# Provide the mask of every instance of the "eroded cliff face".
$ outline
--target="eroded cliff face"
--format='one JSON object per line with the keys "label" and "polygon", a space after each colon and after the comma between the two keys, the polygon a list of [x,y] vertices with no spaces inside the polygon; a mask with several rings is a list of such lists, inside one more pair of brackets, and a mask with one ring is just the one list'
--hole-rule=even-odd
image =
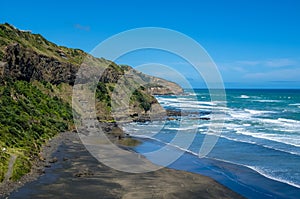
{"label": "eroded cliff face", "polygon": [[129,66],[122,66],[122,68],[124,68],[125,73],[130,76],[136,78],[134,79],[139,79],[140,84],[146,89],[146,92],[152,95],[178,95],[183,93],[184,92],[182,88],[177,84],[173,82],[160,78],[144,74],[134,69]]}
{"label": "eroded cliff face", "polygon": [[[78,104],[72,104],[72,100],[79,96],[74,97],[73,88],[79,84],[88,89],[78,93],[83,96],[87,93],[91,93],[97,100],[92,102],[96,105],[96,115],[98,120],[108,125],[108,132],[113,132],[111,136],[118,139],[125,134],[116,126],[115,120],[128,122],[135,121],[141,122],[165,116],[165,111],[157,101],[153,94],[178,94],[183,91],[177,84],[143,74],[129,67],[120,66],[111,61],[100,58],[95,58],[79,49],[73,49],[59,46],[47,40],[38,34],[33,34],[27,31],[21,31],[8,24],[0,24],[0,146],[5,147],[5,151],[0,152],[0,182],[4,180],[6,171],[10,161],[11,155],[16,155],[16,162],[13,166],[13,174],[12,179],[16,180],[26,173],[30,171],[32,159],[39,153],[39,148],[44,141],[60,132],[74,129],[73,110],[78,114],[83,113],[79,105],[84,102],[78,100]],[[98,72],[103,73],[97,84],[89,84],[88,77],[95,77]],[[78,76],[78,70],[82,68],[86,69]],[[97,89],[95,93],[90,92],[93,88]],[[116,109],[112,104],[116,103]],[[90,69],[90,65],[95,66]],[[114,97],[117,92],[118,97]]]}
{"label": "eroded cliff face", "polygon": [[[2,60],[0,62],[0,74],[2,78],[9,77],[15,80],[34,81],[33,80],[50,82],[52,84],[57,85],[61,83],[66,83],[72,85],[74,85],[76,74],[80,66],[75,64],[69,63],[66,59],[66,62],[62,62],[54,58],[39,54],[31,49],[24,47],[17,42],[6,47]],[[105,83],[117,83],[120,77],[126,73],[130,73],[130,78],[128,74],[126,78],[134,79],[138,78],[140,85],[146,87],[146,92],[152,95],[160,95],[179,94],[183,93],[183,89],[175,83],[159,78],[147,75],[137,71],[130,67],[121,67],[112,62],[102,59],[95,59],[98,61],[99,67],[104,66],[108,66],[98,81]],[[91,75],[91,71],[86,76]]]}
{"label": "eroded cliff face", "polygon": [[[100,58],[96,58],[78,49],[70,49],[65,47],[61,47],[48,41],[41,36],[27,32],[20,31],[9,25],[0,25],[0,49],[1,53],[0,60],[0,78],[4,79],[8,78],[17,81],[21,80],[29,82],[39,81],[49,83],[56,86],[63,84],[69,85],[70,91],[76,80],[79,84],[87,84],[87,78],[101,72],[102,74],[99,80],[100,87],[96,90],[97,102],[96,100],[97,116],[100,121],[112,121],[115,119],[111,113],[112,109],[110,101],[114,92],[114,88],[118,86],[129,96],[129,100],[124,102],[122,96],[116,100],[121,108],[116,111],[115,117],[128,121],[144,121],[155,117],[153,115],[162,115],[164,111],[153,95],[179,94],[183,92],[182,88],[176,84],[165,80],[147,75],[135,70],[129,66],[120,66],[111,61]],[[80,67],[87,67],[87,70],[82,73],[80,78],[76,79],[76,75]],[[91,69],[86,66],[90,65],[97,66]],[[65,94],[57,92],[57,97]]]}
{"label": "eroded cliff face", "polygon": [[1,74],[3,78],[8,77],[14,80],[35,81],[33,80],[50,82],[52,84],[57,85],[61,83],[67,83],[73,85],[75,80],[75,76],[78,68],[78,66],[72,64],[67,62],[60,62],[54,58],[39,54],[32,50],[27,48],[25,48],[18,43],[14,43],[14,44],[7,46],[2,61],[2,72]]}

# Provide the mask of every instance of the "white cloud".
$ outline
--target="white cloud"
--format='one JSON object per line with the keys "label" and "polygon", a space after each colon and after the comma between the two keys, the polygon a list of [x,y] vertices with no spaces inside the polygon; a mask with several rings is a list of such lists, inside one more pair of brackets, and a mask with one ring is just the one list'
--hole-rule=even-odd
{"label": "white cloud", "polygon": [[237,61],[232,64],[238,65],[249,66],[254,66],[258,65],[262,63],[262,61],[251,61],[245,60],[243,61]]}
{"label": "white cloud", "polygon": [[77,29],[85,31],[90,31],[90,26],[84,26],[80,24],[76,24],[73,26]]}
{"label": "white cloud", "polygon": [[254,82],[277,81],[299,81],[300,73],[300,61],[297,59],[291,59],[283,58],[281,59],[276,59],[256,60],[252,60],[236,61],[229,63],[218,64],[223,76],[224,82],[234,82],[232,81],[241,82],[250,82],[254,83]]}
{"label": "white cloud", "polygon": [[289,69],[275,70],[267,72],[263,72],[251,73],[244,75],[243,78],[251,80],[268,81],[299,81],[300,73],[300,68],[296,69]]}
{"label": "white cloud", "polygon": [[243,66],[258,66],[275,67],[283,67],[296,65],[298,62],[296,60],[285,58],[280,58],[282,59],[277,59],[259,60],[251,61],[247,60],[241,61],[236,61],[236,64]]}
{"label": "white cloud", "polygon": [[272,60],[266,61],[266,63],[265,64],[270,67],[278,67],[291,66],[296,64],[298,63],[294,60],[290,59],[280,59],[276,60]]}

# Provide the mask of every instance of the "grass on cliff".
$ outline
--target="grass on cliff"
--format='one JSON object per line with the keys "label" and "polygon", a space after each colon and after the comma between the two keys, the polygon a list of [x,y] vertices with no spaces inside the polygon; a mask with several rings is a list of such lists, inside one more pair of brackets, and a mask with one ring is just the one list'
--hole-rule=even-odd
{"label": "grass on cliff", "polygon": [[6,24],[0,24],[0,61],[4,55],[5,47],[13,43],[19,43],[24,47],[29,48],[40,54],[50,57],[56,58],[58,60],[62,62],[67,62],[75,64],[81,64],[83,60],[87,55],[84,51],[77,49],[73,49],[57,45],[45,39],[42,35],[38,34],[33,34],[29,31],[22,31],[17,29],[10,24],[4,23]]}
{"label": "grass on cliff", "polygon": [[32,84],[24,81],[2,81],[0,88],[0,153],[0,181],[3,181],[9,160],[9,157],[13,154],[17,155],[16,163],[14,165],[12,180],[16,180],[29,171],[31,166],[31,159],[37,155],[40,151],[41,146],[44,142],[58,133],[69,129],[72,125],[72,110],[69,104],[65,102],[58,97],[48,95],[43,92]]}
{"label": "grass on cliff", "polygon": [[[73,125],[72,110],[70,105],[72,101],[72,84],[66,84],[53,85],[48,82],[43,81],[31,80],[33,82],[28,82],[16,80],[12,81],[8,79],[4,80],[0,78],[0,182],[3,181],[5,173],[7,172],[9,160],[13,155],[18,156],[14,165],[12,179],[16,180],[29,171],[31,167],[31,161],[40,151],[41,145],[47,140],[59,132],[68,130]],[[6,47],[17,42],[23,47],[38,54],[53,58],[53,61],[57,61],[70,64],[74,64],[78,67],[87,56],[87,65],[93,65],[101,67],[105,66],[109,66],[104,72],[96,88],[96,99],[97,116],[98,120],[108,122],[113,122],[114,120],[111,115],[111,97],[120,77],[126,72],[130,71],[132,67],[126,66],[120,66],[103,58],[95,58],[78,49],[73,49],[59,46],[47,40],[39,34],[33,34],[29,31],[21,31],[8,24],[0,24],[0,62],[6,55]],[[156,102],[154,97],[147,93],[144,87],[137,87],[152,79],[148,76],[137,71],[133,71],[134,76],[138,79],[127,78],[125,82],[124,88],[126,92],[131,94],[129,105],[134,113],[145,113],[150,110],[152,104]],[[133,140],[124,139],[122,144],[131,145],[137,144]],[[130,89],[125,87],[139,88],[132,93]],[[21,70],[17,72],[24,73]]]}
{"label": "grass on cliff", "polygon": [[139,88],[141,89],[136,89],[133,93],[130,99],[131,99],[131,103],[137,103],[139,107],[145,111],[146,112],[150,110],[151,109],[151,105],[156,101],[154,97],[148,94],[144,91],[144,87]]}

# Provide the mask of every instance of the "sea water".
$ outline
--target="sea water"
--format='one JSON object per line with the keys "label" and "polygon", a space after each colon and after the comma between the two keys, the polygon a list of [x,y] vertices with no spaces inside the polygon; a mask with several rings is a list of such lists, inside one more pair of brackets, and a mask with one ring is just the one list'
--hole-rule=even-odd
{"label": "sea water", "polygon": [[[133,136],[143,139],[143,144],[136,147],[136,151],[146,156],[151,152],[158,150],[166,145],[173,151],[183,151],[183,155],[178,159],[167,166],[172,168],[185,170],[210,176],[219,182],[239,193],[249,198],[300,198],[300,90],[226,90],[226,108],[223,101],[212,101],[212,97],[207,90],[186,90],[185,94],[178,96],[156,96],[157,100],[165,109],[181,111],[183,116],[172,117],[163,121],[155,121],[144,123],[134,123],[123,125],[123,129]],[[199,151],[208,133],[218,138],[217,142],[206,157],[198,157]],[[213,125],[223,126],[221,133],[213,135],[208,129]],[[214,120],[214,115],[222,115],[221,119]],[[183,142],[178,141],[174,142],[174,139],[179,136]],[[189,139],[189,143],[184,142]]]}

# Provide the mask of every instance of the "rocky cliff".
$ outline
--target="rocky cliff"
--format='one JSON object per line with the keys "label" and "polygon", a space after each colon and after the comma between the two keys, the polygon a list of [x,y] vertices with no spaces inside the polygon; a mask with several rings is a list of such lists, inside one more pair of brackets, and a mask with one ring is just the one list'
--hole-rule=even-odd
{"label": "rocky cliff", "polygon": [[[0,181],[9,180],[5,173],[11,173],[10,179],[16,180],[26,173],[30,171],[32,159],[39,155],[41,145],[48,139],[60,132],[74,129],[72,114],[72,108],[80,113],[79,107],[71,107],[72,95],[76,75],[80,67],[85,67],[92,64],[103,72],[99,81],[96,86],[96,99],[97,119],[103,122],[113,122],[117,119],[123,121],[145,121],[165,112],[152,94],[177,94],[183,91],[177,84],[143,74],[127,66],[120,66],[113,62],[100,58],[96,58],[78,49],[72,49],[60,46],[48,41],[39,34],[33,34],[27,31],[21,31],[8,24],[1,24],[0,29],[0,154]],[[97,71],[89,70],[83,73],[78,83],[83,85],[87,83],[86,78]],[[119,137],[122,132],[112,123],[110,129],[114,129]],[[113,101],[115,92],[121,95]],[[113,109],[113,104],[117,104],[117,108]],[[127,100],[123,101],[126,94]],[[118,88],[121,92],[116,92]]]}
{"label": "rocky cliff", "polygon": [[9,77],[15,80],[22,80],[30,82],[35,80],[40,81],[45,81],[57,85],[61,83],[67,83],[71,85],[74,83],[76,73],[78,66],[72,64],[67,62],[62,62],[52,57],[48,57],[42,54],[39,54],[32,49],[23,47],[20,43],[15,43],[6,47],[2,60],[2,64],[1,73],[2,77]]}
{"label": "rocky cliff", "polygon": [[110,61],[100,58],[91,58],[91,56],[79,49],[72,49],[57,45],[47,40],[38,34],[33,34],[27,31],[21,31],[8,24],[0,24],[0,75],[3,77],[10,77],[18,80],[33,81],[31,80],[45,81],[57,85],[61,83],[66,83],[73,85],[75,79],[75,75],[78,69],[87,57],[93,60],[93,64],[97,65],[101,67],[109,65],[109,67],[103,74],[99,82],[108,83],[116,83],[120,76],[125,74],[126,72],[131,71],[131,75],[139,77],[144,85],[147,84],[147,91],[151,94],[178,94],[183,92],[180,86],[174,83],[158,78],[146,75],[135,70],[128,66],[120,66]]}
{"label": "rocky cliff", "polygon": [[[130,109],[131,115],[138,115],[151,114],[152,109],[161,113],[162,110],[157,101],[150,95],[178,94],[184,92],[177,84],[158,78],[146,75],[135,70],[128,66],[120,66],[108,60],[92,57],[86,53],[78,49],[72,49],[59,46],[44,39],[41,35],[19,30],[8,24],[2,24],[0,28],[0,77],[5,78],[10,78],[14,80],[23,80],[28,82],[32,82],[36,80],[42,82],[48,82],[53,85],[59,85],[63,83],[73,86],[76,74],[80,66],[84,65],[87,58],[92,61],[92,63],[100,68],[108,65],[98,82],[104,84],[96,91],[103,93],[96,95],[100,97],[97,104],[98,110],[98,118],[101,120],[111,120],[110,109],[110,103],[106,102],[110,98],[114,88],[120,78],[126,79],[129,85],[142,85],[135,91],[131,90],[132,96]],[[86,77],[96,72],[94,71],[87,71]],[[82,78],[82,83],[84,83],[84,78]],[[133,120],[137,119],[135,116]]]}

